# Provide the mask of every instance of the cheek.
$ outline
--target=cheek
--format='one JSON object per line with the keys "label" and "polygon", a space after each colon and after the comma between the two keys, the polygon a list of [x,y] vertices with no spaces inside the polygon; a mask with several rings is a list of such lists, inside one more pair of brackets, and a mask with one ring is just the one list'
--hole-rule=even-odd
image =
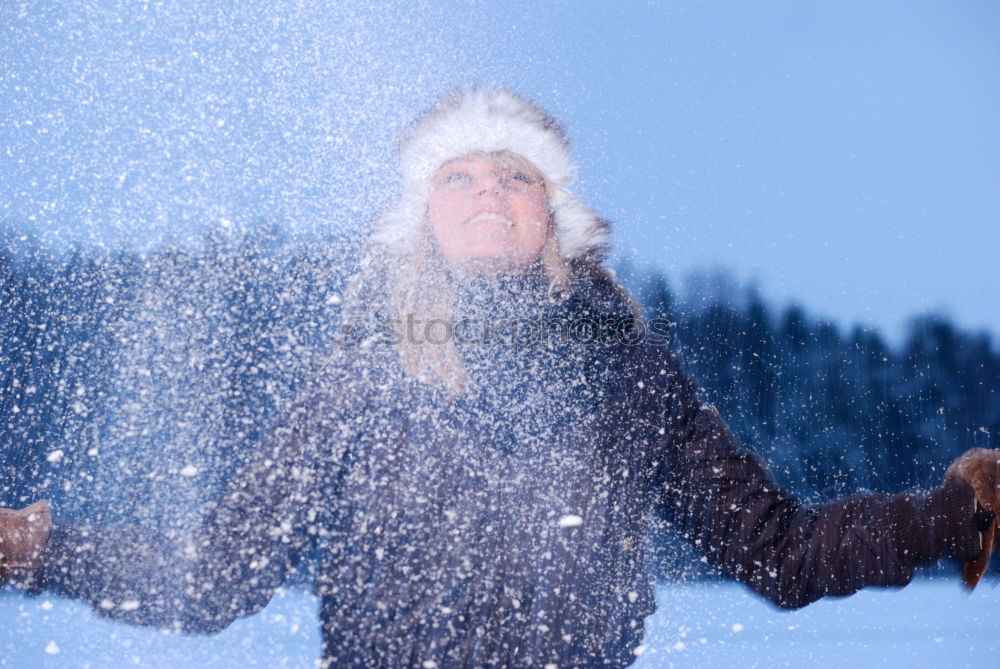
{"label": "cheek", "polygon": [[446,259],[449,259],[456,254],[461,252],[465,241],[461,238],[460,231],[448,223],[439,219],[431,218],[430,223],[431,232],[434,239],[439,250]]}
{"label": "cheek", "polygon": [[464,225],[468,215],[467,208],[461,198],[437,197],[428,205],[427,220],[432,236],[443,259],[449,262],[459,262],[481,255],[492,255],[488,250],[491,245],[491,240],[482,238],[481,232],[475,233]]}
{"label": "cheek", "polygon": [[461,216],[461,199],[454,197],[450,197],[446,195],[443,195],[432,198],[428,205],[427,214],[432,227],[437,228],[445,228],[455,226]]}
{"label": "cheek", "polygon": [[519,235],[525,244],[531,246],[540,246],[544,244],[548,234],[550,214],[545,200],[531,199],[520,204],[519,219],[525,223],[519,227]]}
{"label": "cheek", "polygon": [[542,222],[532,221],[532,222],[520,228],[518,236],[519,240],[518,244],[524,251],[530,254],[538,251],[544,244],[547,238],[548,226]]}
{"label": "cheek", "polygon": [[439,245],[445,250],[457,243],[462,231],[463,213],[461,209],[461,203],[455,198],[442,196],[433,198],[428,204],[427,219],[432,233]]}

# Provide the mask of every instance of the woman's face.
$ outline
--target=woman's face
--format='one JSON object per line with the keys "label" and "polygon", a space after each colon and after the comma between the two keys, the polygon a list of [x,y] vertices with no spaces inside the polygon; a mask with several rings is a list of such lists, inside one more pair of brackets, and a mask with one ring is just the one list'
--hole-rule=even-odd
{"label": "woman's face", "polygon": [[450,266],[477,270],[518,272],[528,267],[541,253],[549,234],[549,213],[544,182],[540,175],[520,160],[501,155],[483,155],[473,154],[444,163],[434,177],[428,205],[428,220],[442,257]]}

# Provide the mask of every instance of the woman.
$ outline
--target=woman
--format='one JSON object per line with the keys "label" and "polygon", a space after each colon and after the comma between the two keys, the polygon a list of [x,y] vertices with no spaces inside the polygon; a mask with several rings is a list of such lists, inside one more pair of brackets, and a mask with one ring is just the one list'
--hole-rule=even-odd
{"label": "woman", "polygon": [[399,147],[403,195],[378,221],[369,250],[350,289],[341,348],[315,376],[215,503],[197,535],[164,537],[133,529],[54,525],[44,507],[0,518],[20,585],[90,600],[105,614],[133,622],[208,633],[263,607],[292,567],[307,562],[320,600],[325,666],[626,666],[641,642],[643,619],[654,610],[645,552],[647,522],[658,513],[725,572],[783,607],[799,607],[828,594],[847,594],[867,585],[903,585],[919,566],[949,555],[967,562],[970,585],[981,576],[995,533],[997,451],[973,451],[956,461],[942,486],[928,492],[856,496],[811,509],[785,494],[757,458],[736,442],[714,408],[699,401],[694,387],[668,350],[624,333],[642,332],[629,297],[602,266],[609,227],[570,195],[574,166],[559,124],[532,103],[504,90],[462,89],[419,118]]}

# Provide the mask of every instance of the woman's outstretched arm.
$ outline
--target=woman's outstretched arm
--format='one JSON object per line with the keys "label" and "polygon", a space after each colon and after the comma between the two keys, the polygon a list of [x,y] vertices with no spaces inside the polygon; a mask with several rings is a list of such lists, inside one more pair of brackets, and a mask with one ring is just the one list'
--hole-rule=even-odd
{"label": "woman's outstretched arm", "polygon": [[666,364],[668,377],[661,419],[664,430],[654,488],[657,509],[725,573],[741,581],[782,607],[800,607],[827,595],[848,595],[868,585],[907,585],[918,566],[934,562],[947,555],[969,562],[981,552],[980,534],[976,525],[974,491],[961,477],[950,477],[940,486],[929,491],[911,490],[898,494],[863,494],[841,499],[819,506],[807,506],[785,493],[758,457],[740,445],[713,406],[700,402],[693,384],[671,356]]}
{"label": "woman's outstretched arm", "polygon": [[40,568],[21,573],[21,586],[34,590],[46,589],[73,598],[89,600],[104,615],[132,623],[165,627],[187,632],[210,633],[223,629],[234,619],[262,609],[298,559],[308,553],[327,528],[329,506],[335,501],[323,492],[340,455],[319,430],[326,422],[315,417],[336,415],[321,393],[314,392],[294,403],[282,415],[277,424],[211,506],[199,529],[192,534],[164,533],[133,527],[56,524],[43,553]]}

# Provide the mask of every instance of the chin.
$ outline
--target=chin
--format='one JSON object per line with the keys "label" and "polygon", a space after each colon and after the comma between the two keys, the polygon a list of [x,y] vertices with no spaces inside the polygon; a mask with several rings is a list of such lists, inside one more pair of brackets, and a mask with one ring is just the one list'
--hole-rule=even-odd
{"label": "chin", "polygon": [[484,254],[454,260],[451,264],[458,273],[468,275],[472,274],[523,273],[527,268],[528,264],[522,259],[507,255],[492,255]]}

